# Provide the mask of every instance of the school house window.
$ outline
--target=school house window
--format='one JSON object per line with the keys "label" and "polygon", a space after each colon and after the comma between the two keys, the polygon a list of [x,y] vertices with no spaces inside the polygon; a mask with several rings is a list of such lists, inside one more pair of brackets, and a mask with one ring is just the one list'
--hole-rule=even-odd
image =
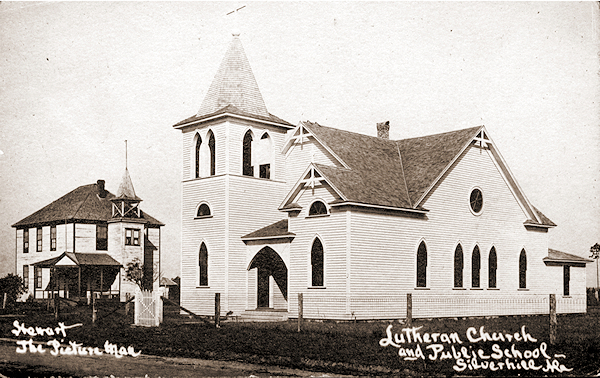
{"label": "school house window", "polygon": [[97,224],[96,227],[96,249],[99,250],[107,250],[108,248],[108,228],[107,224]]}
{"label": "school house window", "polygon": [[36,289],[38,289],[42,288],[42,268],[40,268],[36,266],[35,268],[34,266],[34,284]]}
{"label": "school house window", "polygon": [[24,229],[23,232],[23,253],[28,253],[29,251],[29,229]]}
{"label": "school house window", "polygon": [[125,238],[125,245],[139,246],[140,244],[140,230],[138,229],[128,229],[130,228],[126,229]]}
{"label": "school house window", "polygon": [[26,291],[29,287],[29,265],[24,265],[23,268],[23,278],[24,288]]}
{"label": "school house window", "polygon": [[56,225],[52,225],[50,228],[50,250],[52,251],[56,251],[56,240],[57,236]]}
{"label": "school house window", "polygon": [[37,240],[37,244],[36,251],[38,252],[42,252],[42,228],[40,227],[38,227],[36,231]]}

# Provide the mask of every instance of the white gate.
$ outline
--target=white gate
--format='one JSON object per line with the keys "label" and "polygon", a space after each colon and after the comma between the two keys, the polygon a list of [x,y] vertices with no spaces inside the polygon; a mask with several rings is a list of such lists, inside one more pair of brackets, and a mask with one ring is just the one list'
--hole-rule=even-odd
{"label": "white gate", "polygon": [[145,290],[143,291],[138,288],[137,287],[135,295],[135,301],[134,324],[141,326],[159,326],[163,319],[163,305],[161,297],[162,290],[150,291]]}

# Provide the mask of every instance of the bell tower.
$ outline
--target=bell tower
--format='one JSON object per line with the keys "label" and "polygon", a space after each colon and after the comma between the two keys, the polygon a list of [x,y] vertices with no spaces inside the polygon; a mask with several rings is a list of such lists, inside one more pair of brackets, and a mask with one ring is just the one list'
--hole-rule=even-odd
{"label": "bell tower", "polygon": [[213,315],[215,293],[221,293],[221,311],[239,313],[248,308],[246,288],[248,269],[246,247],[241,239],[243,235],[285,218],[277,209],[285,195],[285,160],[281,150],[285,142],[287,131],[295,127],[268,112],[240,39],[240,34],[235,32],[223,59],[196,115],[175,124],[174,128],[181,130],[183,138],[181,304],[198,314]]}

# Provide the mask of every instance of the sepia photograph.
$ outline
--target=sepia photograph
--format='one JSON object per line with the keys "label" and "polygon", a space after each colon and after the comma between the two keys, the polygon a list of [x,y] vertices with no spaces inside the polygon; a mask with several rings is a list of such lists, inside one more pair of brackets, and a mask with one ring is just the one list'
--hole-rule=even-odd
{"label": "sepia photograph", "polygon": [[119,377],[566,376],[600,376],[600,6],[598,2],[210,1],[0,1],[0,377]]}

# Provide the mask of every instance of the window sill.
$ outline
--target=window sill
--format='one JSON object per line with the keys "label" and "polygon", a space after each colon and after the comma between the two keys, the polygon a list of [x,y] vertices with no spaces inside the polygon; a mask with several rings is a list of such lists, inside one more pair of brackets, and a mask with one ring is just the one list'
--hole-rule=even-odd
{"label": "window sill", "polygon": [[306,288],[310,290],[312,289],[316,289],[317,290],[322,289],[326,289],[326,287],[324,286],[311,286]]}
{"label": "window sill", "polygon": [[463,290],[467,290],[466,288],[460,287],[453,287],[452,290],[460,290],[458,291]]}
{"label": "window sill", "polygon": [[414,290],[430,290],[430,288],[428,287],[415,287]]}
{"label": "window sill", "polygon": [[195,219],[204,219],[211,218],[214,216],[212,215],[208,215],[204,216],[197,216],[193,218]]}
{"label": "window sill", "polygon": [[196,286],[197,289],[208,289],[211,287],[209,286]]}
{"label": "window sill", "polygon": [[518,291],[529,291],[529,289],[527,288],[519,288]]}
{"label": "window sill", "polygon": [[561,297],[566,298],[572,298],[572,296],[570,295],[564,295]]}
{"label": "window sill", "polygon": [[475,291],[479,290],[483,290],[483,288],[475,287],[477,288],[470,288],[470,290],[477,290]]}
{"label": "window sill", "polygon": [[304,218],[318,218],[327,217],[331,215],[329,214],[321,214],[317,215],[309,215]]}
{"label": "window sill", "polygon": [[501,289],[497,288],[487,288],[487,290],[493,290],[498,291]]}

